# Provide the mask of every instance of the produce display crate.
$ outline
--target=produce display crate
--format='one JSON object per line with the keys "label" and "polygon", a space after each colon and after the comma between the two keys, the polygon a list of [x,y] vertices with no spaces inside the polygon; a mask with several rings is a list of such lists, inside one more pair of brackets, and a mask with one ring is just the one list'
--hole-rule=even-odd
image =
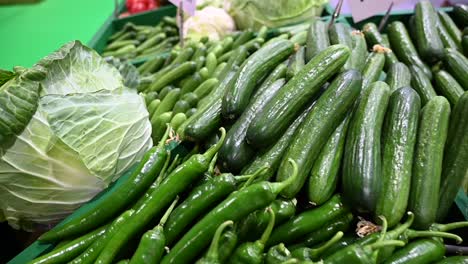
{"label": "produce display crate", "polygon": [[[161,21],[163,17],[168,16],[174,17],[176,14],[176,7],[172,5],[169,5],[158,8],[158,9],[140,13],[132,16],[118,19],[116,19],[114,13],[110,16],[96,33],[88,44],[88,46],[94,49],[100,54],[105,48],[108,40],[110,36],[121,29],[126,23],[131,22],[137,25],[155,25]],[[134,64],[139,64],[145,61],[149,58],[137,59],[130,61]],[[121,12],[124,8],[124,3],[119,7]]]}

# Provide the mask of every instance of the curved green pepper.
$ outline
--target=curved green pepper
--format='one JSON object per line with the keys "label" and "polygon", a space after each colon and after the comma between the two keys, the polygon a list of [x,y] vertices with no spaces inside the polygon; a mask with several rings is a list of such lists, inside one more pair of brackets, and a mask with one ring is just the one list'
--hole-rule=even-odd
{"label": "curved green pepper", "polygon": [[219,245],[221,237],[222,234],[226,227],[231,226],[233,225],[233,221],[229,220],[221,224],[217,229],[214,236],[209,248],[208,251],[205,256],[197,261],[196,264],[213,264],[222,263],[219,259]]}

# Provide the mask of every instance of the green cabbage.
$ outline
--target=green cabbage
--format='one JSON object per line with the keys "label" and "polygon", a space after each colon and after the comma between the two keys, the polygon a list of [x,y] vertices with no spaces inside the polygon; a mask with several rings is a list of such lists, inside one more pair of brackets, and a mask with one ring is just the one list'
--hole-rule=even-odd
{"label": "green cabbage", "polygon": [[[41,60],[31,69],[25,69],[9,75],[8,79],[0,88],[0,125],[2,129],[0,139],[0,221],[8,221],[12,227],[33,230],[40,225],[50,225],[58,222],[75,210],[79,206],[93,197],[140,159],[152,145],[151,128],[143,98],[137,94],[136,90],[124,86],[124,80],[118,70],[106,62],[94,51],[84,46],[78,40],[67,44],[57,51]],[[13,127],[6,134],[2,127]]]}
{"label": "green cabbage", "polygon": [[324,6],[329,0],[277,0],[273,1],[265,0],[232,0],[230,12],[234,19],[238,28],[242,30],[250,28],[256,30],[257,30],[263,25],[273,28],[300,23],[309,20],[315,16],[319,16]]}

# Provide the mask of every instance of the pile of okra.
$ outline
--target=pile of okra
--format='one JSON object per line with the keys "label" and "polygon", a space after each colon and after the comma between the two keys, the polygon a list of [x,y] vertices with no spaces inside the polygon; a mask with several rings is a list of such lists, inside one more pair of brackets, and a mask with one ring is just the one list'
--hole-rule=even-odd
{"label": "pile of okra", "polygon": [[[468,249],[462,245],[462,233],[468,226],[468,221],[455,222],[450,210],[461,187],[466,186],[468,166],[468,23],[468,6],[458,6],[450,13],[435,10],[428,0],[416,4],[414,14],[404,21],[392,21],[380,32],[375,24],[367,23],[359,30],[342,23],[329,23],[317,18],[309,23],[285,29],[240,32],[217,41],[187,41],[183,47],[176,45],[167,57],[159,56],[137,67],[142,79],[139,90],[146,101],[151,120],[155,145],[127,174],[128,180],[100,198],[95,208],[43,234],[38,240],[58,245],[51,251],[30,263],[266,263],[382,263],[386,264],[417,263],[468,263]],[[168,148],[174,141],[180,145],[174,149]]]}

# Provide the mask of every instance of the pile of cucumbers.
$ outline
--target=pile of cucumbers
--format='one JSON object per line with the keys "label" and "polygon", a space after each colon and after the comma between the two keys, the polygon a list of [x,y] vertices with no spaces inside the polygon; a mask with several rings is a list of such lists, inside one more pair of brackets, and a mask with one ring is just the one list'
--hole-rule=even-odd
{"label": "pile of cucumbers", "polygon": [[[384,32],[379,32],[375,24],[367,23],[360,31],[342,23],[329,24],[319,19],[312,21],[306,30],[267,37],[266,28],[257,33],[243,32],[218,41],[187,42],[183,48],[175,47],[168,58],[156,58],[141,65],[138,70],[143,77],[139,89],[147,104],[153,126],[153,141],[159,143],[148,152],[140,163],[127,172],[128,180],[100,198],[92,209],[42,235],[40,241],[59,244],[51,251],[30,263],[287,263],[409,263],[468,263],[468,256],[453,256],[453,250],[467,254],[466,248],[450,245],[463,242],[461,237],[449,231],[468,227],[468,221],[446,223],[450,208],[467,175],[468,167],[468,76],[467,40],[468,8],[460,5],[450,14],[435,10],[427,0],[416,4],[414,17],[405,22],[393,21]],[[189,154],[183,155],[168,146],[181,139],[185,147],[193,146]]]}
{"label": "pile of cucumbers", "polygon": [[111,56],[126,59],[136,59],[152,57],[167,54],[179,41],[179,33],[175,17],[162,17],[162,21],[155,26],[150,26],[136,25],[130,22],[126,23],[121,30],[117,31],[113,35],[109,37],[108,42],[101,55],[105,57]]}

